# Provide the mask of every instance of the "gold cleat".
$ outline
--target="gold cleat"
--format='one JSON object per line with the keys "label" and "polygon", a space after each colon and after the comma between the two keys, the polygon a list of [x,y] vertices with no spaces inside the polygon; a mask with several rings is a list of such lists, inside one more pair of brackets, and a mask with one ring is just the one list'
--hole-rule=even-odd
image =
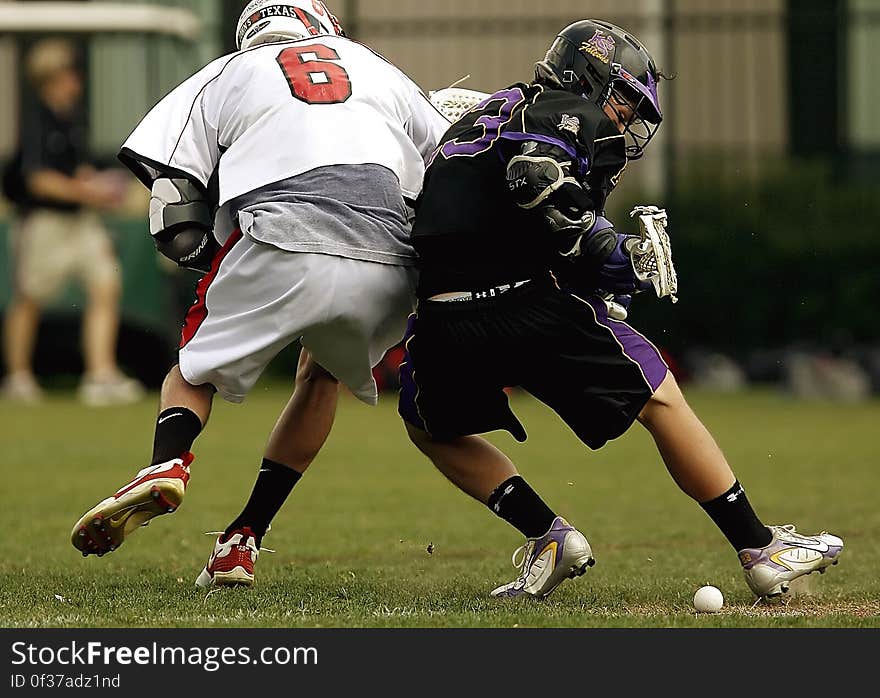
{"label": "gold cleat", "polygon": [[71,542],[85,557],[91,554],[102,556],[117,549],[132,532],[149,523],[154,517],[174,512],[181,505],[189,477],[189,466],[195,458],[187,452],[183,457],[149,467],[140,471],[134,480],[117,491],[115,495],[102,501],[83,515],[74,526],[71,533]]}

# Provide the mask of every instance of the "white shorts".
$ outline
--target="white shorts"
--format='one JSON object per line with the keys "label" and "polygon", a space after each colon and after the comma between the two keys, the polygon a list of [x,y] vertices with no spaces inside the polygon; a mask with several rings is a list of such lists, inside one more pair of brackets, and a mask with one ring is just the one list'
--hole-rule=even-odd
{"label": "white shorts", "polygon": [[417,272],[415,268],[382,264],[326,255],[288,252],[257,242],[237,231],[231,236],[215,260],[211,271],[199,282],[196,302],[186,316],[179,357],[182,376],[192,385],[212,384],[225,400],[241,403],[271,360],[287,346],[299,339],[315,360],[363,401],[375,405],[379,397],[372,371],[389,349],[403,340],[408,315],[413,313]]}

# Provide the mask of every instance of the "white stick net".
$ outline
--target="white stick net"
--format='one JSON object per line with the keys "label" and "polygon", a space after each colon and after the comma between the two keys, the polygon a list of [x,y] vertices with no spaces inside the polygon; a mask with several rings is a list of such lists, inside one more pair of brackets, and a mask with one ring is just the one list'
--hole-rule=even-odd
{"label": "white stick net", "polygon": [[451,122],[455,122],[465,113],[488,97],[489,93],[454,87],[449,87],[428,93],[431,101],[438,110]]}

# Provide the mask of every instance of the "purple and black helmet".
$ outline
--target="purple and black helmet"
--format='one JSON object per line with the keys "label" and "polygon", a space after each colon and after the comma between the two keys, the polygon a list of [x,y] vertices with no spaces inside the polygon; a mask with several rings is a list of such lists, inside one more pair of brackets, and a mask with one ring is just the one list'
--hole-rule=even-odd
{"label": "purple and black helmet", "polygon": [[640,42],[627,31],[605,21],[590,19],[571,24],[560,32],[544,58],[536,67],[536,81],[580,95],[603,108],[612,95],[619,100],[624,99],[634,107],[635,117],[626,125],[627,155],[630,159],[640,158],[662,122],[662,117],[657,88],[661,76],[652,57]]}

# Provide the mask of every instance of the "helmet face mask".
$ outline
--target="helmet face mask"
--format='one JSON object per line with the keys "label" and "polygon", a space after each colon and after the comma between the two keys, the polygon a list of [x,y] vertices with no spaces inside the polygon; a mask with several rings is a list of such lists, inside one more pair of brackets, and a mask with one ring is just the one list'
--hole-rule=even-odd
{"label": "helmet face mask", "polygon": [[617,115],[627,142],[626,151],[628,159],[638,159],[659,128],[662,118],[657,91],[657,85],[661,76],[647,50],[628,32],[607,22],[596,20],[583,20],[566,27],[555,40],[543,61],[536,65],[536,81],[581,96],[604,110],[608,107]]}
{"label": "helmet face mask", "polygon": [[648,87],[643,85],[619,64],[614,64],[612,68],[612,77],[609,83],[604,103],[620,115],[620,111],[616,105],[625,105],[630,113],[620,121],[626,141],[626,154],[629,159],[638,159],[642,157],[645,149],[656,133],[662,121],[662,115],[659,110],[656,96],[656,83],[649,71],[648,76]]}
{"label": "helmet face mask", "polygon": [[236,45],[241,50],[267,43],[324,35],[346,36],[338,21],[321,0],[255,0],[246,6],[238,21],[236,32]]}

